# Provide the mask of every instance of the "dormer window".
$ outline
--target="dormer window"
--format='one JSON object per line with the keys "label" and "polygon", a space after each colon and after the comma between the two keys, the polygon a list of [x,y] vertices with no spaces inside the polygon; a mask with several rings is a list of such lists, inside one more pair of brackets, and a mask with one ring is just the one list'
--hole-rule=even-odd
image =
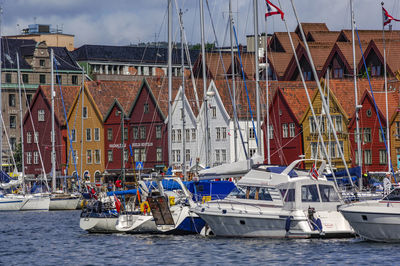
{"label": "dormer window", "polygon": [[381,66],[379,65],[377,66],[371,66],[371,76],[380,76],[381,74]]}
{"label": "dormer window", "polygon": [[39,62],[40,66],[43,67],[45,66],[45,60],[41,59]]}

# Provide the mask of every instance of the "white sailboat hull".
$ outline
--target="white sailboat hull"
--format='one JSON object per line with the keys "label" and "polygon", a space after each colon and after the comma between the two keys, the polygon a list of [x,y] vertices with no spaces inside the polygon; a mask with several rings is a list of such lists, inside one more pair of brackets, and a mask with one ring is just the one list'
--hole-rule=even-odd
{"label": "white sailboat hull", "polygon": [[149,215],[145,215],[137,214],[139,215],[131,214],[123,214],[125,215],[120,215],[118,220],[116,224],[116,229],[121,232],[134,233],[151,233],[158,232],[158,230],[156,224],[155,224],[153,216]]}
{"label": "white sailboat hull", "polygon": [[81,217],[80,220],[80,228],[87,231],[91,233],[114,233],[119,232],[116,228],[116,224],[119,218],[115,217]]}
{"label": "white sailboat hull", "polygon": [[61,198],[54,197],[56,198],[50,198],[50,210],[75,210],[77,207],[79,203],[80,199],[79,197]]}
{"label": "white sailboat hull", "polygon": [[21,199],[6,197],[0,197],[0,211],[19,211],[24,204],[26,203],[27,199]]}
{"label": "white sailboat hull", "polygon": [[363,238],[374,241],[385,242],[400,242],[400,202],[378,201],[365,201],[367,202],[362,202],[343,206],[339,209],[344,216],[357,233],[359,235]]}
{"label": "white sailboat hull", "polygon": [[26,204],[25,203],[21,209],[21,211],[49,211],[50,199],[49,197],[44,197],[28,196],[28,200]]}

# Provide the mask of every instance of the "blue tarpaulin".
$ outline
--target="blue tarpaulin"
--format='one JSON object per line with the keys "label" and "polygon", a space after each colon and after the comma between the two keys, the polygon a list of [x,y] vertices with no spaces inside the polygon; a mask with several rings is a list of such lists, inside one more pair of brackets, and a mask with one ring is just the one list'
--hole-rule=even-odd
{"label": "blue tarpaulin", "polygon": [[3,183],[9,183],[11,180],[15,180],[12,178],[6,173],[4,171],[0,171],[0,182]]}

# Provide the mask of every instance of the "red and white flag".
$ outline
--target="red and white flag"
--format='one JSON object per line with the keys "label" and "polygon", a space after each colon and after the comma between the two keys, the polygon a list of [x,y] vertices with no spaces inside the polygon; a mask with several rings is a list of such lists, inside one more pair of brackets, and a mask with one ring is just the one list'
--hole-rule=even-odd
{"label": "red and white flag", "polygon": [[265,18],[269,17],[267,16],[277,15],[281,14],[281,18],[283,21],[284,17],[284,14],[277,6],[273,4],[268,0],[266,0],[266,9]]}
{"label": "red and white flag", "polygon": [[384,26],[385,26],[390,23],[391,23],[392,20],[397,21],[399,22],[400,20],[398,19],[393,18],[387,11],[386,9],[382,7],[383,16],[383,20]]}
{"label": "red and white flag", "polygon": [[310,170],[310,175],[314,180],[318,180],[319,175],[316,167],[315,163],[313,163],[312,168]]}
{"label": "red and white flag", "polygon": [[121,208],[121,203],[117,196],[114,194],[115,204],[116,209],[118,213],[120,212]]}

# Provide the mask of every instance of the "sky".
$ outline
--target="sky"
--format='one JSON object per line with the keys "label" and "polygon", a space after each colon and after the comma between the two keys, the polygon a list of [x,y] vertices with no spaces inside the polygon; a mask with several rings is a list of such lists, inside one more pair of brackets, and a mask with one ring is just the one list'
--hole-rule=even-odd
{"label": "sky", "polygon": [[[0,0],[2,11],[1,35],[17,35],[30,24],[51,24],[53,28],[62,29],[63,33],[75,35],[75,48],[87,44],[112,45],[127,45],[142,42],[167,41],[167,0],[22,0]],[[325,22],[330,30],[350,29],[350,0],[294,0],[300,22]],[[229,46],[229,35],[227,31],[228,9],[228,0],[207,0],[209,8],[204,0],[205,28],[206,42],[215,42],[216,38],[220,46]],[[174,40],[179,42],[178,22],[176,9],[182,9],[185,34],[189,43],[200,43],[199,0],[173,0],[173,20]],[[353,0],[356,23],[359,29],[382,29],[381,0]],[[240,43],[245,44],[245,36],[253,33],[253,0],[232,0],[232,5],[235,23]],[[280,0],[283,11],[290,31],[294,31],[297,24],[293,11],[290,0]],[[279,16],[273,16],[267,22],[268,34],[277,31],[285,31],[285,27]],[[399,0],[385,0],[385,7],[393,17],[400,18]],[[259,32],[265,32],[264,14],[265,10],[264,0],[259,0]],[[400,30],[400,23],[392,22],[394,30]],[[279,0],[271,0],[271,2],[279,6]],[[211,26],[214,25],[216,34],[214,34]],[[210,18],[211,12],[212,22]]]}

